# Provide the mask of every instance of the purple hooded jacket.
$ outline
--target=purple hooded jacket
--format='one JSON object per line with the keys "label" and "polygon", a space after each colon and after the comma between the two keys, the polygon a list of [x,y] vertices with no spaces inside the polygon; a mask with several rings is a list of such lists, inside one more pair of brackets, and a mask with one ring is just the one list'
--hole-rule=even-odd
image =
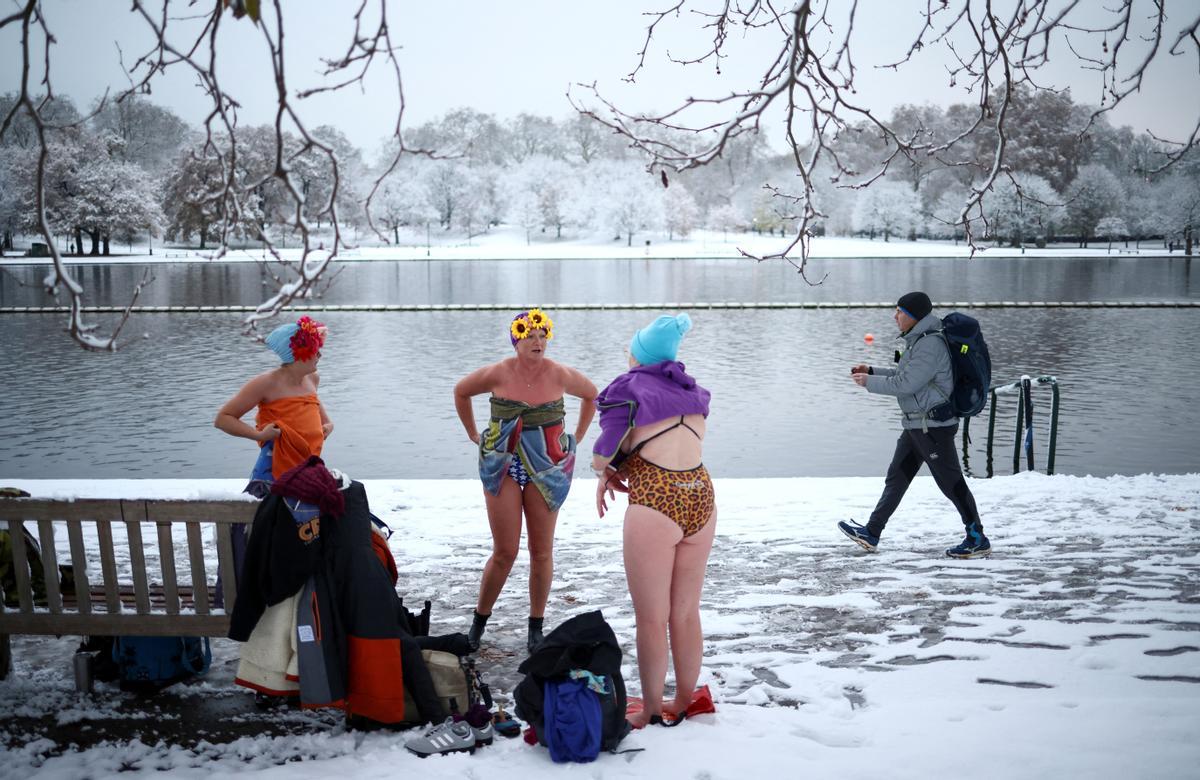
{"label": "purple hooded jacket", "polygon": [[600,411],[601,434],[593,447],[593,454],[605,458],[611,458],[617,453],[621,443],[633,427],[647,425],[667,418],[690,414],[708,415],[710,392],[697,384],[686,372],[683,364],[676,361],[665,361],[652,365],[635,367],[615,379],[597,396],[597,405]]}

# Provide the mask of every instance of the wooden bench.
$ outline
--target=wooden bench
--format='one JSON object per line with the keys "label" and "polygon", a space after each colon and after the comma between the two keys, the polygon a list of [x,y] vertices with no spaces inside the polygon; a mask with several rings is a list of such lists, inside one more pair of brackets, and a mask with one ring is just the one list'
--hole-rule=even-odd
{"label": "wooden bench", "polygon": [[[176,500],[84,499],[72,501],[18,498],[0,500],[0,530],[10,531],[18,610],[6,611],[0,599],[0,680],[5,678],[12,664],[9,635],[226,636],[236,595],[231,534],[233,524],[252,522],[257,503],[233,500]],[[46,599],[36,603],[23,529],[36,526],[45,576]],[[224,609],[215,606],[208,579],[202,531],[209,526],[215,531],[217,562],[213,575],[220,573]],[[63,595],[59,580],[59,562],[55,547],[55,525],[66,527],[75,592]],[[182,525],[191,584],[179,582],[174,529]],[[148,569],[143,526],[152,524],[157,541],[158,569]],[[114,529],[124,526],[127,548],[119,547],[114,539]],[[128,552],[127,571],[119,572],[117,551]],[[97,540],[91,550],[85,544],[85,529]],[[98,564],[99,581],[92,585]]]}

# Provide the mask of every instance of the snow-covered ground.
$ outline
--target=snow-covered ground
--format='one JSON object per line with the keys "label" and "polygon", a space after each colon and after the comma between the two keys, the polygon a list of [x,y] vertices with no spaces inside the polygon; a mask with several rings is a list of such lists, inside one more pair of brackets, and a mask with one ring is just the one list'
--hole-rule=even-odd
{"label": "snow-covered ground", "polygon": [[[522,228],[502,224],[469,240],[460,234],[439,237],[435,232],[427,248],[424,235],[402,234],[399,245],[379,245],[379,241],[362,236],[361,245],[341,253],[345,260],[409,260],[609,258],[651,257],[656,258],[741,258],[740,250],[755,254],[779,253],[792,239],[777,236],[700,230],[683,239],[668,240],[664,234],[635,234],[632,246],[626,246],[626,239],[612,240],[610,235],[554,240],[537,235],[528,245]],[[812,239],[812,258],[931,257],[967,257],[970,249],[962,242],[924,240],[914,241],[894,237],[889,241],[847,237],[819,237]],[[1081,249],[1073,242],[1042,248],[987,247],[977,257],[1043,256],[1050,257],[1168,255],[1160,242],[1143,242],[1141,246],[1095,241],[1088,249]],[[155,245],[153,257],[148,254],[148,245],[135,245],[131,248],[114,244],[114,256],[97,258],[85,256],[64,258],[68,263],[177,262],[208,260],[215,252]],[[261,261],[265,255],[259,248],[229,251],[221,261]],[[10,256],[0,259],[0,263],[45,263],[49,260]],[[299,249],[281,249],[283,257],[299,257]]]}
{"label": "snow-covered ground", "polygon": [[[485,777],[694,778],[1163,777],[1192,776],[1200,762],[1200,568],[1200,475],[1084,478],[1029,474],[972,482],[996,551],[988,560],[952,561],[941,554],[961,536],[957,517],[929,479],[919,477],[875,555],[862,552],[834,530],[837,519],[866,517],[882,482],[872,478],[716,480],[720,519],[703,602],[705,665],[701,681],[712,686],[719,710],[669,730],[651,727],[622,743],[644,752],[603,756],[593,765],[559,768],[542,748],[502,739],[474,754],[419,760],[402,750],[406,734],[345,732],[335,719],[313,718],[310,733],[181,746],[134,739],[77,749],[19,729],[38,715],[87,723],[113,717],[121,695],[105,688],[90,701],[71,692],[68,639],[14,637],[15,672],[0,687],[0,777],[93,778],[170,770],[172,777],[218,777],[252,772],[270,777]],[[392,525],[402,594],[434,600],[434,632],[465,630],[489,541],[478,484],[466,481],[368,481],[372,509]],[[620,512],[598,521],[591,504],[594,482],[580,480],[560,517],[548,624],[584,610],[601,607],[627,650],[625,676],[637,691],[633,620],[621,564]],[[496,609],[481,659],[494,690],[503,697],[513,690],[523,635],[526,564],[522,559]],[[214,497],[238,490],[238,481],[1,481],[43,496]],[[229,696],[236,645],[218,641],[213,672],[198,687],[170,689],[159,697]]]}

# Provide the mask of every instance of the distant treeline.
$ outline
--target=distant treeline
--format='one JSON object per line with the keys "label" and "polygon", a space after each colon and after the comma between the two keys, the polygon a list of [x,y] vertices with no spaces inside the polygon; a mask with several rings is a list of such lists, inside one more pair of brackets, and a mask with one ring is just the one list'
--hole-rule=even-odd
{"label": "distant treeline", "polygon": [[[637,234],[652,231],[683,238],[696,228],[787,233],[789,204],[766,187],[795,193],[801,186],[790,157],[777,154],[762,135],[739,135],[716,163],[667,178],[647,175],[643,161],[619,138],[583,115],[557,119],[523,113],[507,121],[465,107],[405,132],[406,147],[437,150],[440,159],[407,155],[371,198],[370,220],[382,240],[400,242],[436,229],[472,237],[502,223],[521,226],[530,241],[608,233],[630,245]],[[264,234],[286,241],[296,217],[296,200],[271,174],[276,156],[274,129],[266,126],[238,128],[233,160],[228,137],[212,138],[216,150],[204,148],[205,137],[170,111],[137,96],[106,104],[86,117],[68,100],[55,98],[42,113],[54,125],[45,175],[45,212],[51,230],[78,253],[109,254],[110,243],[140,240],[149,234],[211,247],[230,214],[228,240],[252,241]],[[1018,91],[1006,120],[1006,171],[984,199],[987,239],[1016,245],[1057,240],[1154,239],[1190,245],[1200,222],[1200,156],[1192,155],[1166,171],[1151,175],[1163,163],[1162,146],[1149,135],[1111,126],[1102,116],[1083,133],[1092,109],[1073,103],[1069,92]],[[894,160],[880,179],[861,189],[850,186],[873,177],[890,151],[882,135],[862,125],[839,133],[833,150],[857,179],[831,182],[829,170],[815,180],[820,233],[881,238],[956,238],[962,231],[955,225],[974,177],[990,166],[996,144],[994,132],[971,133],[943,155]],[[38,232],[34,193],[37,153],[34,129],[19,115],[0,145],[0,243],[11,250],[14,234]],[[386,143],[371,160],[338,129],[326,124],[312,134],[334,148],[339,162],[339,194],[333,202],[340,224],[368,231],[365,201],[393,155]],[[332,169],[327,157],[287,136],[283,155],[304,198],[303,217],[318,228],[331,219]],[[891,118],[900,135],[942,140],[966,132],[977,106],[902,105]],[[14,97],[0,97],[0,112],[7,113]]]}

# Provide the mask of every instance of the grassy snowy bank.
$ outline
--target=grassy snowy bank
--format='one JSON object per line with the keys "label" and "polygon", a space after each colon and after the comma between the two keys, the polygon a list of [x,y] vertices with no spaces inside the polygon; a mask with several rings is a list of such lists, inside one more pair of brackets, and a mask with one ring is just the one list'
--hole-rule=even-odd
{"label": "grassy snowy bank", "polygon": [[[837,519],[865,516],[876,501],[880,478],[716,480],[720,520],[703,603],[706,645],[703,677],[715,693],[718,711],[672,730],[652,729],[632,735],[623,746],[646,749],[573,769],[590,777],[743,777],[755,775],[857,778],[922,778],[964,774],[985,777],[1176,777],[1191,774],[1200,761],[1193,730],[1200,716],[1200,475],[1093,478],[1027,474],[971,482],[997,552],[988,560],[951,561],[941,554],[961,536],[957,517],[928,478],[918,478],[874,556],[862,552],[835,532]],[[161,744],[144,722],[112,718],[119,693],[107,688],[88,701],[71,692],[68,639],[15,638],[15,672],[0,688],[0,777],[95,777],[166,770],[183,777],[215,777],[253,772],[280,777],[366,777],[561,776],[543,749],[504,739],[476,754],[419,761],[401,748],[405,734],[344,732],[334,719],[313,717],[307,733],[213,744],[202,739]],[[400,593],[434,600],[434,631],[464,630],[489,542],[478,485],[470,481],[371,481],[366,483],[373,510],[396,530],[391,542],[400,567]],[[598,521],[591,503],[594,482],[580,479],[560,518],[548,623],[600,606],[626,648],[626,681],[637,691],[633,620],[621,568],[620,514]],[[238,491],[240,480],[140,481],[0,480],[44,497],[221,497]],[[493,618],[481,660],[496,692],[511,692],[523,639],[525,562],[520,559]],[[200,686],[167,691],[157,706],[231,693],[236,646],[218,641],[214,669]],[[66,709],[77,722],[110,735],[84,749],[45,738],[32,723]]]}
{"label": "grassy snowy bank", "polygon": [[[597,258],[742,258],[741,249],[754,255],[781,252],[790,242],[792,237],[700,230],[683,239],[656,234],[637,234],[629,247],[625,238],[613,241],[609,235],[554,239],[537,235],[527,242],[522,228],[502,224],[469,240],[462,236],[433,236],[427,246],[424,234],[402,235],[400,244],[384,245],[363,235],[363,243],[340,253],[344,260],[578,259]],[[969,257],[970,249],[961,241],[878,239],[833,236],[813,238],[811,252],[812,259],[899,257]],[[1169,255],[1160,242],[1143,242],[1140,248],[1133,244],[1096,242],[1084,250],[1071,242],[1042,247],[983,246],[975,257],[1108,257],[1163,256],[1183,257],[1181,250]],[[65,257],[67,263],[137,263],[207,261],[216,251],[156,245],[152,256],[147,245],[115,246],[113,257]],[[265,260],[263,250],[253,247],[244,249],[232,249],[220,259],[224,262],[251,262]],[[49,259],[17,257],[9,254],[0,263],[49,263]],[[280,250],[283,257],[296,258],[300,252],[293,247]]]}

